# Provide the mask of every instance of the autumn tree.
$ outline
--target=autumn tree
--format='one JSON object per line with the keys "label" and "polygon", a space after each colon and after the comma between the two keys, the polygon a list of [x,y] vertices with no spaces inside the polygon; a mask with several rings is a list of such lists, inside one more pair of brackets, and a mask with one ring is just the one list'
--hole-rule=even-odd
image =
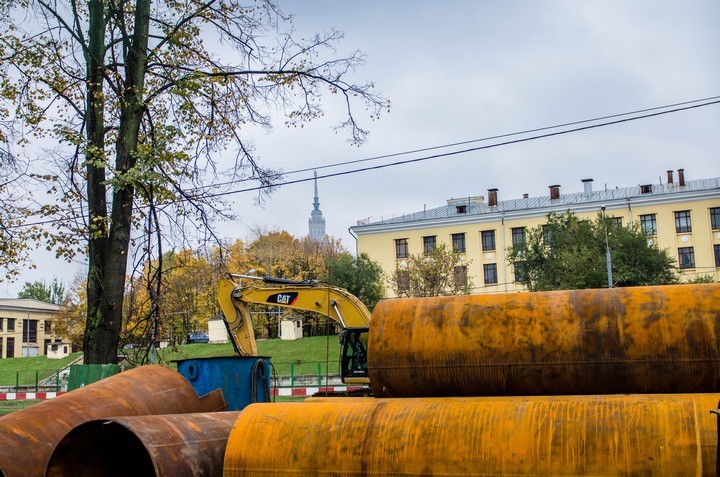
{"label": "autumn tree", "polygon": [[403,263],[399,263],[389,278],[390,285],[397,296],[406,297],[425,297],[451,295],[469,294],[473,287],[472,278],[467,275],[467,267],[472,261],[461,261],[461,254],[454,252],[445,244],[440,244],[431,251],[425,254],[410,254]]}
{"label": "autumn tree", "polygon": [[82,350],[85,321],[87,307],[85,278],[81,276],[77,276],[72,281],[66,294],[57,318],[53,322],[53,334],[60,337],[64,340],[69,341],[75,351]]}
{"label": "autumn tree", "polygon": [[595,288],[607,287],[606,247],[605,232],[607,227],[614,286],[629,286],[671,284],[677,282],[673,260],[665,250],[661,250],[643,234],[636,222],[623,227],[611,218],[598,215],[595,221],[580,219],[573,212],[560,214],[552,213],[548,215],[547,224],[529,230],[525,242],[511,246],[508,250],[508,262],[515,267],[529,291]]}
{"label": "autumn tree", "polygon": [[[41,213],[54,223],[46,238],[60,256],[70,257],[77,252],[87,253],[87,319],[84,341],[85,363],[115,363],[130,257],[139,252],[135,262],[161,257],[169,242],[183,241],[195,229],[204,241],[213,239],[212,219],[227,213],[220,196],[236,181],[249,179],[266,188],[281,178],[280,172],[262,167],[242,129],[249,123],[269,128],[278,109],[285,115],[285,125],[293,127],[321,116],[324,92],[334,93],[346,115],[337,127],[348,131],[351,143],[362,143],[366,134],[352,113],[358,105],[368,108],[373,119],[388,105],[368,84],[355,85],[347,78],[363,59],[358,53],[337,57],[334,49],[343,35],[336,31],[299,40],[292,35],[292,22],[269,0],[243,3],[239,0],[94,0],[66,2],[55,0],[0,0],[0,54],[3,62],[1,110],[11,112],[9,119],[22,126],[26,138],[58,143],[56,152],[41,154],[39,170],[55,169],[55,174],[42,173],[54,202]],[[158,261],[158,271],[151,274],[151,299],[157,298],[163,262]],[[229,165],[217,160],[220,153],[227,155],[235,150]],[[215,186],[217,174],[228,179]]]}
{"label": "autumn tree", "polygon": [[384,279],[384,274],[380,264],[372,260],[367,254],[363,253],[356,257],[347,252],[327,261],[327,275],[324,280],[333,285],[346,289],[358,298],[372,311],[379,300],[385,296]]}

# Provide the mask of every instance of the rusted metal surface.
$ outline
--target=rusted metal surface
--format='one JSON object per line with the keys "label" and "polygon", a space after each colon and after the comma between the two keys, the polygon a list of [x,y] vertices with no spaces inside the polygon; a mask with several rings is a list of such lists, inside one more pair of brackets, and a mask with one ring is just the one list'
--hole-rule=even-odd
{"label": "rusted metal surface", "polygon": [[90,420],[116,416],[171,414],[218,411],[226,409],[221,391],[199,398],[190,384],[178,372],[162,366],[143,366],[105,379],[55,398],[12,413],[0,418],[0,471],[7,477],[24,477],[43,476],[50,456],[58,443],[72,428]]}
{"label": "rusted metal surface", "polygon": [[104,476],[109,477],[200,477],[223,476],[223,461],[227,439],[240,411],[191,414],[123,417],[95,420],[80,425],[68,433],[57,446],[49,461],[46,477],[72,476],[77,477]]}
{"label": "rusted metal surface", "polygon": [[373,393],[379,397],[526,395],[719,392],[720,385],[720,284],[706,284],[645,287],[388,300],[380,302],[375,308],[369,336],[368,363]]}
{"label": "rusted metal surface", "polygon": [[717,443],[715,417],[709,411],[717,406],[719,395],[666,395],[450,398],[418,398],[289,403],[252,404],[241,413],[228,439],[223,476],[276,476],[299,475],[387,476],[570,475],[715,475],[715,450]]}

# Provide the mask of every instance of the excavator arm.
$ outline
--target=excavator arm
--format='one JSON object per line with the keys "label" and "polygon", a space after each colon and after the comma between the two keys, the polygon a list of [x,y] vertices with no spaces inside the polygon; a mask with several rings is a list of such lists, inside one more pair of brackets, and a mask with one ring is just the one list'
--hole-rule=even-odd
{"label": "excavator arm", "polygon": [[224,320],[236,352],[240,355],[253,356],[258,354],[249,306],[255,304],[276,306],[320,313],[339,323],[343,328],[341,339],[343,346],[341,364],[343,381],[347,383],[367,383],[367,335],[371,314],[358,298],[341,288],[314,281],[299,281],[257,276],[235,275],[231,278],[240,278],[240,285],[228,278],[222,279],[218,289],[218,299],[224,316]]}

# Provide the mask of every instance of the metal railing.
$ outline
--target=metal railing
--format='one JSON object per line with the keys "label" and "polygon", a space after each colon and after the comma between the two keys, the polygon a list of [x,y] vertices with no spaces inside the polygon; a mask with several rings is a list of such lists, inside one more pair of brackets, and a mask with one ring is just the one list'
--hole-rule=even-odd
{"label": "metal railing", "polygon": [[36,370],[10,371],[0,371],[0,392],[28,392],[51,391],[57,392],[61,391],[61,370],[45,370],[40,369]]}

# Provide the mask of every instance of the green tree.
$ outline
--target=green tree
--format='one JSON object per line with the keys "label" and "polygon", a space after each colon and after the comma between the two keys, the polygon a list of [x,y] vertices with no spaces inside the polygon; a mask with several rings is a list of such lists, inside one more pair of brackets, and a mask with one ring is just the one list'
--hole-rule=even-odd
{"label": "green tree", "polygon": [[425,297],[451,295],[469,294],[474,286],[472,279],[467,275],[467,268],[471,261],[462,262],[461,254],[453,252],[446,244],[440,244],[428,254],[409,255],[405,262],[398,265],[389,279],[392,288],[397,296],[408,297]]}
{"label": "green tree", "polygon": [[528,230],[526,242],[508,248],[508,262],[513,265],[530,291],[595,288],[607,287],[606,245],[605,234],[606,227],[611,257],[614,286],[655,285],[677,283],[677,277],[674,271],[673,260],[666,251],[661,250],[644,235],[636,223],[625,226],[617,224],[612,217],[603,217],[600,213],[594,221],[580,219],[570,211],[563,214],[549,213],[547,224]]}
{"label": "green tree", "polygon": [[331,259],[327,262],[327,275],[323,280],[333,285],[344,288],[357,297],[372,311],[379,300],[385,296],[384,279],[384,274],[380,264],[372,260],[367,254],[363,253],[356,257],[348,253],[344,253],[335,258]]}
{"label": "green tree", "polygon": [[49,283],[44,280],[29,282],[25,282],[22,288],[18,293],[18,298],[27,299],[34,299],[53,304],[61,305],[65,302],[66,296],[65,287],[64,283],[56,278],[52,278],[54,279]]}
{"label": "green tree", "polygon": [[[87,316],[84,341],[85,363],[115,363],[129,262],[134,251],[149,260],[162,256],[163,241],[183,241],[195,229],[203,240],[213,239],[212,218],[231,216],[220,198],[223,186],[212,180],[220,173],[227,178],[225,188],[242,179],[254,179],[266,192],[280,177],[279,172],[261,167],[242,129],[251,123],[270,129],[272,116],[280,111],[291,128],[321,116],[325,91],[338,98],[346,115],[337,128],[348,130],[351,143],[362,143],[366,134],[352,113],[358,105],[368,108],[373,119],[388,105],[368,84],[354,84],[346,78],[363,61],[360,53],[337,57],[334,49],[343,35],[336,31],[299,40],[292,35],[292,23],[271,0],[243,3],[239,0],[87,0],[81,3],[38,0],[0,0],[0,55],[5,63],[0,70],[0,114],[5,112],[35,139],[58,141],[64,148],[37,170],[58,164],[57,174],[40,176],[57,202],[40,211],[56,224],[46,239],[59,255],[70,257],[76,252],[88,253]],[[236,150],[228,171],[219,171],[218,155]]]}

